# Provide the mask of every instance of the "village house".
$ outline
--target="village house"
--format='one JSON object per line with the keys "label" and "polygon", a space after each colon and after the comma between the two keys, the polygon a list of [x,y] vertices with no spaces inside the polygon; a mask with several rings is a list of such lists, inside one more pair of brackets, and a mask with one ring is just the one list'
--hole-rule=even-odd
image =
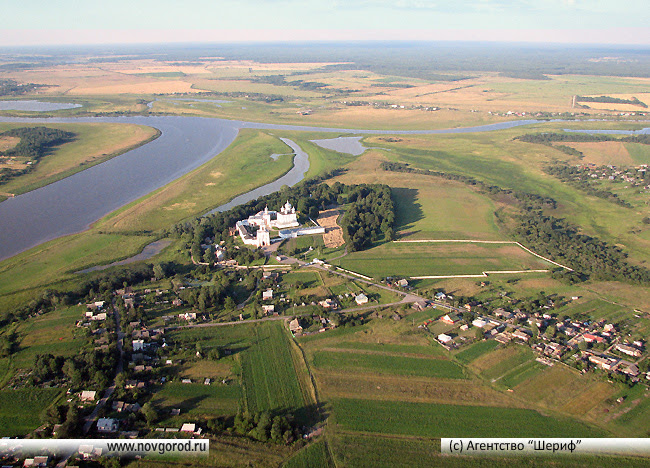
{"label": "village house", "polygon": [[33,458],[28,458],[24,460],[23,467],[47,467],[47,466],[49,462],[49,456],[37,456]]}
{"label": "village house", "polygon": [[460,321],[460,317],[458,315],[454,314],[447,314],[441,318],[442,321],[449,324],[454,324]]}
{"label": "village house", "polygon": [[527,342],[529,340],[530,336],[526,333],[519,329],[518,329],[513,332],[512,333],[512,337],[518,339],[522,340]]}
{"label": "village house", "polygon": [[262,305],[262,309],[264,314],[270,314],[274,313],[275,309],[275,307],[272,303],[271,305]]}
{"label": "village house", "polygon": [[272,289],[268,289],[262,292],[262,299],[265,300],[272,300],[273,298],[273,291]]}
{"label": "village house", "polygon": [[439,334],[437,337],[438,341],[439,341],[444,344],[448,344],[453,341],[453,338],[451,336],[444,334]]}
{"label": "village house", "polygon": [[82,391],[80,395],[80,400],[83,402],[90,402],[95,401],[96,395],[96,391],[89,391],[85,390],[87,391]]}
{"label": "village house", "polygon": [[338,308],[338,304],[332,299],[328,298],[319,302],[319,305],[326,309],[331,309],[333,310]]}
{"label": "village house", "polygon": [[97,422],[97,428],[98,432],[105,433],[116,432],[119,428],[119,421],[115,419],[109,418],[99,418]]}
{"label": "village house", "polygon": [[601,343],[605,342],[605,338],[601,336],[588,333],[585,333],[583,336],[584,341],[588,342],[589,343]]}
{"label": "village house", "polygon": [[302,333],[303,328],[301,327],[297,318],[295,318],[290,322],[289,326],[290,330],[294,335]]}
{"label": "village house", "polygon": [[616,350],[633,357],[640,357],[642,354],[641,350],[635,347],[624,344],[617,344],[615,347]]}
{"label": "village house", "polygon": [[619,360],[611,358],[604,356],[598,356],[593,354],[588,357],[589,361],[595,364],[599,367],[606,370],[610,370],[618,364]]}

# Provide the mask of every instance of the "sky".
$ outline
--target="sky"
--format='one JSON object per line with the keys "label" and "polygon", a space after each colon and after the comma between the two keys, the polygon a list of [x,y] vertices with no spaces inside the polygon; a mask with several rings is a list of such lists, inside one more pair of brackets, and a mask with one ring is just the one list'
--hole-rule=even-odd
{"label": "sky", "polygon": [[650,9],[646,0],[113,0],[106,2],[87,0],[17,0],[4,2],[0,19],[0,46],[127,43],[345,40],[467,40],[650,45]]}

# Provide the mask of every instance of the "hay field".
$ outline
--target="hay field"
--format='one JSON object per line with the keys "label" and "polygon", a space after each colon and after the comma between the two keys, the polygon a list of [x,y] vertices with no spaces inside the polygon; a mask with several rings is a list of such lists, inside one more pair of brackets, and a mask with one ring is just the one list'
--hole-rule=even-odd
{"label": "hay field", "polygon": [[340,214],[339,210],[328,210],[320,213],[317,222],[322,226],[326,228],[326,232],[323,236],[324,246],[327,248],[336,248],[345,244],[343,237],[342,230],[337,223],[337,219]]}

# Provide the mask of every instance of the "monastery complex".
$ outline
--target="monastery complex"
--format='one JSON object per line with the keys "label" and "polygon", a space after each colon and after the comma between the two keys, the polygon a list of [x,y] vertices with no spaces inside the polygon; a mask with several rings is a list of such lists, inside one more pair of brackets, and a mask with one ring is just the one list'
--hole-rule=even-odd
{"label": "monastery complex", "polygon": [[[296,210],[289,201],[278,211],[269,210],[268,206],[263,210],[245,220],[237,221],[236,226],[237,230],[244,244],[260,247],[271,245],[270,231],[273,229],[279,230],[279,236],[283,239],[303,235],[325,233],[325,228],[319,226],[308,228],[299,228],[300,224],[297,219]],[[250,228],[254,226],[258,228],[255,235],[252,234]]]}

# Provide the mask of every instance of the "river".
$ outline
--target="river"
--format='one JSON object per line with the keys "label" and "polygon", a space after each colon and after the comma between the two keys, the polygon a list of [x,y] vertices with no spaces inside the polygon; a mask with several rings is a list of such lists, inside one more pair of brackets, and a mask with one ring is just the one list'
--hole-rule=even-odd
{"label": "river", "polygon": [[[437,134],[493,131],[541,122],[536,120],[511,121],[482,126],[441,130],[363,130],[268,124],[209,118],[168,116],[129,117],[63,118],[40,119],[36,118],[0,118],[0,122],[39,123],[106,122],[146,125],[159,129],[162,135],[152,142],[62,180],[0,203],[0,261],[51,239],[85,230],[94,222],[111,212],[165,185],[205,163],[232,143],[240,128],[311,131],[360,134]],[[309,167],[308,157],[295,143],[285,140],[295,152],[294,168],[281,178],[274,182],[237,197],[216,209],[221,211],[277,190],[283,185],[293,185],[301,180]]]}

